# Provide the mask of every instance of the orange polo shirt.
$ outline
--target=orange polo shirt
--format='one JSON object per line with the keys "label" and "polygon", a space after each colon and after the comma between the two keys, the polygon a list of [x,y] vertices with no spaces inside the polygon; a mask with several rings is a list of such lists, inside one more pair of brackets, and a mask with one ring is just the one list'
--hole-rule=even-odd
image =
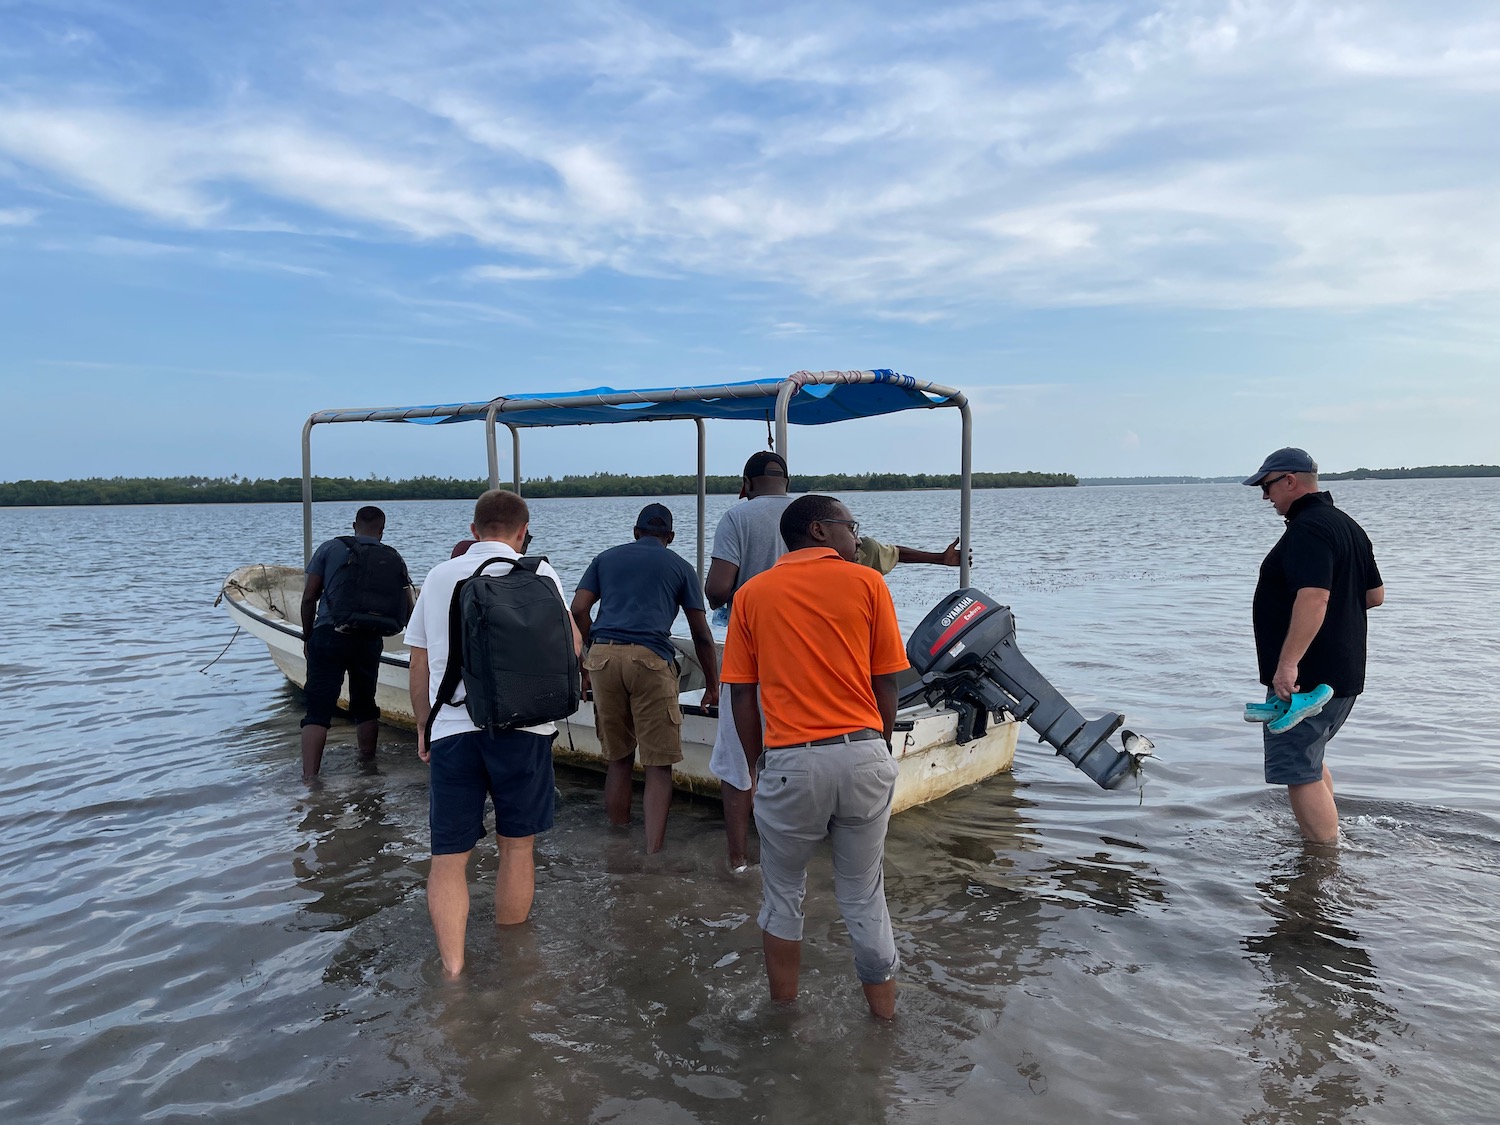
{"label": "orange polo shirt", "polygon": [[891,595],[882,578],[874,570],[846,561],[830,548],[806,548],[784,554],[772,568],[757,575],[736,591],[719,679],[727,683],[758,683],[768,746],[785,745],[839,735],[863,728],[882,729],[883,723],[869,679],[909,667]]}

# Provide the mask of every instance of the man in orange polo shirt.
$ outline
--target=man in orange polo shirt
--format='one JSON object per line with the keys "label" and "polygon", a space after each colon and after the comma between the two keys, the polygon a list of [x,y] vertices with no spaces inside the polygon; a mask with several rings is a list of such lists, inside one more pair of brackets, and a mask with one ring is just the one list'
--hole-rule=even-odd
{"label": "man in orange polo shirt", "polygon": [[779,1003],[797,998],[807,861],[817,843],[831,837],[837,899],[852,940],[856,970],[873,1016],[893,1018],[898,959],[883,887],[883,850],[898,768],[889,750],[897,703],[897,674],[908,666],[890,592],[877,572],[857,564],[858,525],[846,507],[832,496],[806,495],[788,505],[779,527],[788,550],[772,568],[752,578],[736,592],[720,679],[735,686],[731,698],[736,731],[743,745],[755,793],[754,815],[761,842],[763,901],[759,916],[771,995]]}

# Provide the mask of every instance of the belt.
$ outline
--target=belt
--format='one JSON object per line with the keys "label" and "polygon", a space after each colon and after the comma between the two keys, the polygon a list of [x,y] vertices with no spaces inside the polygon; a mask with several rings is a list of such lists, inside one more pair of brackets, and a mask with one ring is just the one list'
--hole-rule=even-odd
{"label": "belt", "polygon": [[883,732],[868,728],[863,729],[821,739],[780,746],[769,746],[764,749],[772,750],[829,746],[841,744],[846,744],[871,739],[886,740]]}

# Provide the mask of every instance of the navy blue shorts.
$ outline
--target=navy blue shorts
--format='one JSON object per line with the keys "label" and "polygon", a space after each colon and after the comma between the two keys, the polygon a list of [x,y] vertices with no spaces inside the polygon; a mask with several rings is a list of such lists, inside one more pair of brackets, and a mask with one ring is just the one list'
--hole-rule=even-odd
{"label": "navy blue shorts", "polygon": [[1276,735],[1264,728],[1265,779],[1268,784],[1297,785],[1320,781],[1323,775],[1325,745],[1340,729],[1352,711],[1357,696],[1334,696],[1324,707],[1321,712],[1299,723],[1288,731]]}
{"label": "navy blue shorts", "polygon": [[528,837],[553,827],[555,791],[551,736],[511,730],[494,736],[477,731],[440,738],[432,744],[429,781],[429,818],[432,854],[467,853],[485,834],[485,802],[487,796],[494,805],[496,834],[505,837]]}
{"label": "navy blue shorts", "polygon": [[350,689],[349,717],[356,724],[379,719],[379,710],[376,703],[376,691],[380,660],[384,643],[382,637],[374,633],[341,633],[332,625],[315,626],[307,645],[308,674],[305,686],[306,712],[300,725],[330,726],[337,699],[347,673]]}

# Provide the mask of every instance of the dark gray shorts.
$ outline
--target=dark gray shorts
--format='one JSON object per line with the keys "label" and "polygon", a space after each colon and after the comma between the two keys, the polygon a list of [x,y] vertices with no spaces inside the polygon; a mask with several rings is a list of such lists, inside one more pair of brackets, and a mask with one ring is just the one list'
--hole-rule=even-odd
{"label": "dark gray shorts", "polygon": [[1265,771],[1266,784],[1297,785],[1320,781],[1323,774],[1325,746],[1339,730],[1351,712],[1357,696],[1335,696],[1324,707],[1320,713],[1304,720],[1286,732],[1275,734],[1263,728]]}

